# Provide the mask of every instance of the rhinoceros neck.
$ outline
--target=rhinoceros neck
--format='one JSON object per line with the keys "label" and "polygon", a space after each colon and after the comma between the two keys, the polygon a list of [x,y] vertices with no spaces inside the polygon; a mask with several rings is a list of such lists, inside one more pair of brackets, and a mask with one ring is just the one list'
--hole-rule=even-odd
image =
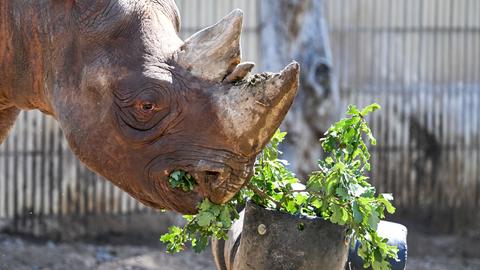
{"label": "rhinoceros neck", "polygon": [[13,55],[12,50],[13,50],[11,34],[11,29],[9,29],[9,24],[6,22],[10,21],[9,10],[8,5],[8,1],[1,1],[0,4],[0,110],[4,109],[11,106],[10,95],[11,90],[10,89],[9,82],[8,78],[10,78],[9,73],[7,67],[12,66],[13,62]]}
{"label": "rhinoceros neck", "polygon": [[52,1],[23,1],[7,0],[0,3],[0,104],[4,103],[22,109],[39,109],[47,113],[51,112],[46,96],[49,85],[48,80],[49,68],[52,55],[50,50],[51,46],[51,28],[50,7],[45,5]]}

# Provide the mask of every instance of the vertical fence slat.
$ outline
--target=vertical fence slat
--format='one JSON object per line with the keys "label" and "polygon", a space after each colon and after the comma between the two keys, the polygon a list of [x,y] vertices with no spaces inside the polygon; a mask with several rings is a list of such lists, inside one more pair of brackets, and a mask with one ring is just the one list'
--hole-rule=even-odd
{"label": "vertical fence slat", "polygon": [[[480,1],[472,0],[429,1],[425,0],[370,0],[366,1],[344,0],[325,0],[326,16],[331,25],[331,37],[334,65],[341,89],[342,107],[354,102],[360,105],[378,101],[384,108],[369,119],[379,143],[373,150],[371,180],[380,190],[395,193],[398,205],[404,208],[428,208],[432,211],[468,205],[480,206],[480,121],[477,110],[480,104],[480,18],[475,11],[480,9]],[[90,172],[78,162],[67,148],[61,132],[51,119],[29,112],[22,116],[10,137],[0,148],[0,217],[23,219],[27,211],[32,211],[32,218],[55,215],[81,215],[141,211],[144,207],[106,181]],[[211,24],[235,7],[240,6],[246,10],[243,44],[246,59],[260,61],[261,55],[258,44],[258,21],[260,0],[209,0],[202,5],[197,1],[177,0],[183,19],[183,37],[188,36],[200,28]],[[441,149],[436,152],[428,152],[436,146]]]}
{"label": "vertical fence slat", "polygon": [[[378,151],[374,149],[372,179],[373,183],[381,185],[381,189],[398,193],[399,204],[411,207],[442,211],[467,205],[478,206],[480,198],[480,152],[480,124],[477,111],[480,101],[480,49],[480,17],[471,18],[480,7],[480,2],[471,0],[459,1],[450,0],[446,1],[384,1],[376,0],[359,2],[326,0],[328,21],[333,22],[331,36],[335,67],[339,77],[342,98],[347,100],[345,104],[370,100],[366,98],[359,100],[357,94],[364,97],[372,95],[382,100],[384,109],[378,118],[374,117],[372,123],[374,132],[379,139]],[[364,10],[361,4],[368,5],[370,25],[364,26],[362,15],[345,17],[355,11]],[[368,63],[359,64],[359,51],[371,47],[371,59],[366,59]],[[387,14],[387,20],[379,19],[376,14]],[[346,46],[353,38],[357,44],[353,47]],[[364,39],[362,33],[369,33]]]}

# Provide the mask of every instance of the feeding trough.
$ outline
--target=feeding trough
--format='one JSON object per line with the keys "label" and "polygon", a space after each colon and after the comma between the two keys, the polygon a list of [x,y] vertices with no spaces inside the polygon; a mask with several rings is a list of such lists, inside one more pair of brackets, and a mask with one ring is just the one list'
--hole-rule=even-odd
{"label": "feeding trough", "polygon": [[[347,117],[334,124],[327,132],[322,140],[322,146],[326,156],[324,160],[318,160],[319,170],[311,173],[304,186],[286,166],[286,162],[278,158],[281,152],[277,148],[287,133],[277,132],[255,163],[255,172],[249,184],[240,191],[233,200],[223,205],[217,205],[205,199],[198,207],[198,214],[187,217],[188,222],[183,229],[172,227],[169,233],[161,237],[169,251],[182,251],[188,241],[197,252],[206,247],[206,239],[210,236],[227,241],[214,240],[212,246],[218,270],[269,269],[343,269],[346,265],[350,247],[352,246],[351,259],[348,264],[349,269],[357,267],[367,268],[371,266],[373,270],[389,269],[394,265],[405,268],[406,230],[403,226],[392,227],[390,223],[383,223],[379,226],[381,219],[385,218],[385,211],[393,215],[395,208],[391,202],[394,197],[390,194],[378,194],[365,175],[370,165],[369,160],[370,156],[363,138],[366,137],[373,145],[375,141],[364,116],[380,107],[376,103],[359,110],[354,106],[349,107]],[[172,174],[171,185],[189,187],[190,185],[180,185],[192,178],[179,179],[177,174]],[[245,205],[245,209],[239,216],[236,209]],[[351,238],[354,242],[350,246]]]}
{"label": "feeding trough", "polygon": [[[222,270],[267,269],[310,269],[327,270],[336,269],[359,270],[363,269],[363,261],[357,254],[360,242],[351,243],[344,226],[333,224],[317,217],[296,216],[273,210],[266,209],[253,203],[249,202],[240,215],[240,219],[236,221],[229,233],[227,241],[212,239],[212,249],[217,269]],[[407,254],[407,230],[405,226],[397,223],[383,221],[379,223],[378,234],[387,239],[389,244],[398,247],[398,260],[390,260],[391,270],[402,270],[406,268]]]}
{"label": "feeding trough", "polygon": [[347,260],[350,240],[348,236],[346,227],[337,225],[317,217],[305,217],[292,215],[278,211],[266,209],[253,203],[248,202],[244,214],[244,218],[237,221],[232,230],[226,243],[221,243],[214,241],[213,248],[218,269],[225,270],[270,269],[298,269],[339,270],[343,269]]}

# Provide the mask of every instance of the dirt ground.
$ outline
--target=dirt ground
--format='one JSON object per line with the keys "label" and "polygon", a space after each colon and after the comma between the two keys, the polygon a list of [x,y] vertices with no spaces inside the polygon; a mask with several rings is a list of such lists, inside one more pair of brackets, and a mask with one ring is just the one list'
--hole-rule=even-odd
{"label": "dirt ground", "polygon": [[[173,270],[187,270],[215,269],[211,253],[207,251],[199,255],[189,252],[174,255],[166,254],[162,245],[154,242],[145,245],[129,244],[127,239],[114,239],[104,238],[99,241],[59,243],[29,239],[0,233],[0,270],[7,270],[11,269],[20,270],[35,270],[46,269],[61,270],[65,269],[72,270],[97,269],[106,270],[120,269],[129,270],[148,270],[152,269]],[[473,237],[435,236],[419,233],[409,233],[409,254],[408,269],[415,270],[480,270],[480,237]]]}
{"label": "dirt ground", "polygon": [[[198,255],[189,251],[179,254],[172,255],[164,253],[164,247],[160,245],[131,245],[124,243],[119,243],[112,245],[101,243],[72,242],[64,243],[55,243],[51,241],[38,241],[4,234],[0,234],[0,270],[41,270],[45,269],[60,270],[83,270],[87,269],[116,270],[143,270],[158,269],[173,270],[186,269],[190,270],[215,269],[211,253],[207,252]],[[105,239],[100,242],[108,242]]]}
{"label": "dirt ground", "polygon": [[480,235],[478,231],[473,234],[463,236],[441,235],[434,235],[412,231],[410,227],[408,239],[408,257],[407,269],[418,270],[480,270]]}

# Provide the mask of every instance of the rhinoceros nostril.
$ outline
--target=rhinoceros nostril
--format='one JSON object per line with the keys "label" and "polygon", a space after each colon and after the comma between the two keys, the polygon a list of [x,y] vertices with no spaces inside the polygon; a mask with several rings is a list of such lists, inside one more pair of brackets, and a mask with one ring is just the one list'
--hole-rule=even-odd
{"label": "rhinoceros nostril", "polygon": [[205,182],[207,185],[215,183],[220,177],[220,173],[218,172],[206,171],[205,174]]}

